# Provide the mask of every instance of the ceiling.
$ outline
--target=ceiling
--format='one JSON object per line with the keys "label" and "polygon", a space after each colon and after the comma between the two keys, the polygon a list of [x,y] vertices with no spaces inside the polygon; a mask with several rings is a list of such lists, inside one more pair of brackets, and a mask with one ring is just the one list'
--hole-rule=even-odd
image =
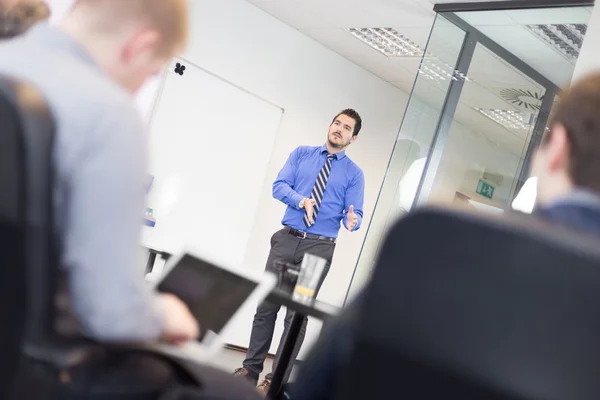
{"label": "ceiling", "polygon": [[433,7],[434,1],[422,0],[247,0],[275,17],[389,82],[409,93],[419,64],[418,58],[397,63],[357,39],[344,29],[352,27],[394,27],[422,48],[426,46],[428,37],[435,18]]}
{"label": "ceiling", "polygon": [[[346,31],[347,28],[388,27],[395,29],[421,47],[425,49],[435,18],[433,7],[435,3],[452,3],[456,0],[246,0],[268,13],[389,82],[410,93],[419,65],[419,59],[389,58],[360,41]],[[560,87],[568,82],[572,73],[572,66],[564,59],[556,66],[549,66],[547,60],[556,60],[556,52],[543,43],[523,26],[527,24],[578,22],[587,23],[590,13],[589,8],[564,8],[562,9],[477,12],[462,12],[459,16],[512,52],[521,57]]]}
{"label": "ceiling", "polygon": [[[368,46],[348,32],[346,28],[393,28],[433,56],[447,64],[454,65],[464,33],[448,22],[438,19],[432,35],[432,27],[437,18],[433,10],[434,3],[452,3],[456,0],[246,0],[268,13],[404,91],[411,94],[421,63],[420,57],[407,57],[391,58]],[[455,122],[484,137],[491,145],[501,147],[518,157],[522,157],[530,136],[530,130],[509,129],[490,120],[473,108],[527,111],[522,105],[511,103],[501,96],[501,90],[508,89],[514,93],[521,90],[543,95],[545,90],[539,84],[479,44],[475,52],[455,116]],[[526,28],[526,24],[577,23],[588,23],[592,8],[560,8],[559,9],[473,12],[457,13],[461,18],[523,60],[559,87],[569,82],[575,66]],[[433,81],[420,83],[421,77],[415,89],[415,95],[434,106],[438,105],[446,91],[447,83]]]}

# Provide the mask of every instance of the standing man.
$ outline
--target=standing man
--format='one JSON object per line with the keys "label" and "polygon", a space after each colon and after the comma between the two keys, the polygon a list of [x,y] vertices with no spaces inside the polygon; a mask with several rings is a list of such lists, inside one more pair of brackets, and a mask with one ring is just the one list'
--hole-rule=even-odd
{"label": "standing man", "polygon": [[[313,147],[303,146],[297,148],[292,152],[273,185],[273,196],[288,206],[282,222],[284,227],[271,237],[271,250],[267,260],[266,269],[273,271],[276,261],[301,265],[305,253],[313,254],[327,260],[327,264],[317,292],[326,276],[331,263],[341,222],[346,229],[351,232],[358,230],[362,222],[364,194],[364,173],[345,153],[346,148],[356,141],[362,125],[361,117],[355,110],[347,109],[336,115],[330,126],[326,143],[322,146]],[[236,370],[235,375],[244,376],[257,383],[272,341],[276,319],[280,306],[269,302],[265,302],[259,306],[254,319],[248,352],[242,368]],[[292,359],[296,358],[304,338],[307,322],[305,318]],[[271,384],[272,372],[258,387],[259,392],[266,395]],[[288,310],[285,318],[283,339],[287,334],[293,313]],[[281,339],[273,365],[277,365],[283,344]],[[284,382],[288,380],[292,368],[290,364],[284,378]]]}

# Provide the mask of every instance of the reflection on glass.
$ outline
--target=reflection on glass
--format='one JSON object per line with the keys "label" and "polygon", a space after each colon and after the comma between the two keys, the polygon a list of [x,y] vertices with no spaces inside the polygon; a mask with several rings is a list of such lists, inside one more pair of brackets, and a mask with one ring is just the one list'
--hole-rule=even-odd
{"label": "reflection on glass", "polygon": [[414,203],[420,182],[421,177],[425,168],[427,157],[423,157],[414,161],[410,166],[399,183],[398,190],[399,206],[404,211],[409,211]]}
{"label": "reflection on glass", "polygon": [[450,83],[455,79],[454,70],[465,36],[465,32],[447,20],[442,16],[438,15],[429,40],[404,118],[378,201],[358,263],[351,286],[349,295],[362,286],[368,277],[382,237],[387,228],[388,224],[411,208],[422,174]]}
{"label": "reflection on glass", "polygon": [[[520,174],[526,152],[537,118],[546,89],[481,45],[477,44],[469,70],[469,79],[465,82],[451,128],[448,134],[439,164],[431,163],[428,174],[434,174],[435,178],[429,192],[428,203],[463,204],[470,208],[477,204],[475,209],[494,212],[507,209],[512,199],[512,191]],[[464,202],[455,202],[457,196],[468,199]]]}
{"label": "reflection on glass", "polygon": [[509,10],[460,12],[456,15],[511,53],[518,59],[523,61],[558,86],[562,87],[570,82],[577,59],[586,33],[591,13],[589,7],[562,7],[558,8],[534,9],[521,9]]}
{"label": "reflection on glass", "polygon": [[533,211],[535,204],[537,196],[537,177],[530,177],[525,183],[520,190],[518,194],[515,198],[512,203],[512,208],[516,211],[518,211],[529,214]]}

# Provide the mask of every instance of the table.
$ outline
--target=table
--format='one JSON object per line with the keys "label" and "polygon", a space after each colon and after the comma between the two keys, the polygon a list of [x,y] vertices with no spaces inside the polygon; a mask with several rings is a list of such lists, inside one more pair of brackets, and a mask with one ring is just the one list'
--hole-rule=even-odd
{"label": "table", "polygon": [[146,275],[152,272],[154,265],[155,264],[157,255],[162,257],[164,260],[168,260],[171,256],[171,254],[167,252],[160,250],[144,246],[149,252],[149,254],[146,265],[145,271],[145,275]]}
{"label": "table", "polygon": [[283,380],[286,370],[290,363],[296,361],[291,359],[293,351],[298,339],[304,318],[310,316],[324,321],[330,317],[335,315],[341,310],[337,307],[317,300],[313,300],[309,302],[302,302],[294,300],[291,294],[280,289],[276,289],[268,295],[266,300],[278,304],[282,305],[295,312],[289,327],[288,334],[285,338],[281,353],[279,357],[279,361],[275,368],[268,395],[269,399],[278,399],[284,383]]}
{"label": "table", "polygon": [[[309,302],[303,302],[295,300],[289,292],[278,289],[274,289],[267,297],[266,300],[276,304],[282,305],[295,312],[289,327],[288,334],[285,338],[279,360],[273,372],[273,377],[269,391],[269,397],[273,399],[277,399],[282,389],[284,383],[283,380],[287,368],[290,363],[296,361],[291,359],[294,348],[298,340],[303,320],[307,317],[313,317],[324,321],[330,317],[335,315],[341,310],[337,307],[317,300],[313,300]],[[157,254],[166,260],[172,255],[156,249],[148,248],[149,252],[146,268],[146,273],[150,273],[154,265]]]}

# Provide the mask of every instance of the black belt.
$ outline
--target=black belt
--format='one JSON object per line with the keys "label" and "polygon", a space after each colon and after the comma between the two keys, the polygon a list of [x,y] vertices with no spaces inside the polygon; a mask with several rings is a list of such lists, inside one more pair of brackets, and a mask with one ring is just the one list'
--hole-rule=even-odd
{"label": "black belt", "polygon": [[287,226],[284,226],[284,230],[285,230],[291,235],[298,238],[303,239],[321,240],[328,241],[334,243],[336,243],[336,238],[333,238],[299,231]]}

